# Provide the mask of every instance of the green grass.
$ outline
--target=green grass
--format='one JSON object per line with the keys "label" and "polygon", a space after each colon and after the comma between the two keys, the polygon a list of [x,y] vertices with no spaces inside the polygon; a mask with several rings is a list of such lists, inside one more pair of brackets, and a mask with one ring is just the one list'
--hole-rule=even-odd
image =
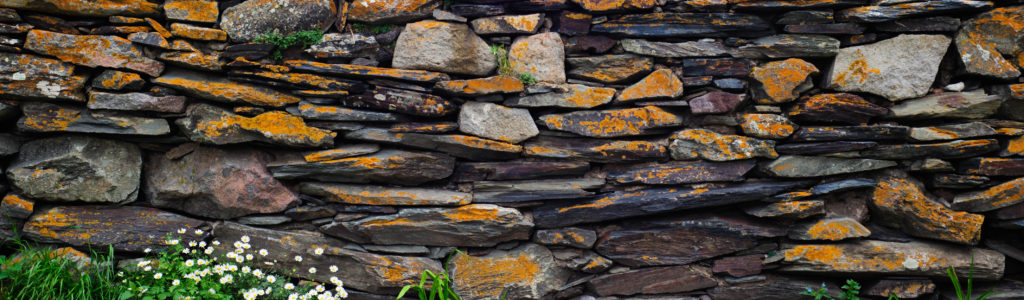
{"label": "green grass", "polygon": [[396,27],[393,24],[377,25],[358,23],[351,24],[353,30],[363,33],[371,33],[376,35],[386,33],[390,31]]}
{"label": "green grass", "polygon": [[117,299],[124,288],[117,283],[116,269],[112,247],[102,254],[92,252],[92,262],[79,270],[77,262],[55,253],[50,249],[22,241],[16,240],[20,256],[0,256],[0,298],[14,300],[57,299],[102,300]]}
{"label": "green grass", "polygon": [[285,36],[283,36],[277,32],[272,32],[268,31],[256,37],[252,42],[259,43],[272,44],[276,46],[275,50],[271,54],[271,58],[276,59],[281,59],[282,55],[281,51],[296,45],[300,45],[304,49],[321,41],[325,32],[321,30],[304,30]]}
{"label": "green grass", "polygon": [[[422,274],[421,279],[418,285],[405,285],[395,299],[400,300],[407,292],[414,291],[420,300],[461,300],[452,287],[452,278],[448,276],[448,264],[454,256],[454,254],[444,263],[444,271],[437,273],[425,269]],[[458,254],[465,254],[459,250],[454,250]]]}

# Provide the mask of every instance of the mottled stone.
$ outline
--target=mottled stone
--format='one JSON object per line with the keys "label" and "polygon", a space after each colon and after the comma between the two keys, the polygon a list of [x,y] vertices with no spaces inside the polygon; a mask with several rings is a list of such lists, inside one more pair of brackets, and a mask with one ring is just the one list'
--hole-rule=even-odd
{"label": "mottled stone", "polygon": [[447,115],[455,112],[458,107],[454,103],[439,96],[407,90],[401,89],[382,87],[378,86],[374,90],[365,94],[349,96],[341,101],[341,105],[358,108],[370,108],[384,110],[413,115],[431,117],[438,117]]}
{"label": "mottled stone", "polygon": [[[174,36],[201,41],[207,41],[226,42],[228,39],[228,35],[226,32],[219,29],[203,27],[180,23],[173,23],[170,27],[171,32]],[[256,1],[265,1],[263,0],[253,0]],[[264,0],[267,1],[275,1],[273,0]]]}
{"label": "mottled stone", "polygon": [[333,0],[249,0],[225,9],[219,25],[234,42],[248,42],[267,32],[275,32],[283,36],[289,35],[303,30],[324,29],[337,13],[337,6]]}
{"label": "mottled stone", "polygon": [[673,134],[671,143],[669,147],[673,159],[682,160],[700,158],[715,161],[724,161],[748,159],[758,157],[775,158],[779,156],[774,150],[774,141],[761,140],[737,135],[728,135],[720,134],[704,129],[687,129]]}
{"label": "mottled stone", "polygon": [[480,18],[474,19],[471,23],[473,29],[477,34],[482,35],[509,34],[534,34],[543,24],[543,14],[518,15],[505,15]]}
{"label": "mottled stone", "polygon": [[714,41],[691,41],[675,43],[659,42],[637,39],[624,39],[619,42],[626,52],[642,55],[649,56],[672,58],[689,57],[706,57],[723,56],[729,53],[729,49],[720,42]]}
{"label": "mottled stone", "polygon": [[591,108],[611,102],[616,93],[616,89],[610,88],[592,87],[580,84],[567,84],[563,86],[566,91],[555,91],[546,93],[532,94],[524,96],[516,97],[507,100],[503,103],[508,106],[521,107],[551,107],[574,108]]}
{"label": "mottled stone", "polygon": [[142,160],[140,150],[133,144],[83,136],[64,136],[33,140],[22,145],[16,160],[7,167],[6,175],[14,187],[21,195],[35,199],[65,202],[71,201],[124,203],[136,200],[139,184]]}
{"label": "mottled stone", "polygon": [[925,279],[884,279],[872,284],[866,286],[863,291],[864,295],[878,297],[888,297],[893,294],[900,299],[908,299],[921,297],[928,294],[932,294],[935,290],[936,286],[931,280]]}
{"label": "mottled stone", "polygon": [[355,0],[349,6],[349,13],[346,17],[353,22],[361,22],[377,24],[386,23],[402,23],[424,18],[430,16],[433,10],[440,7],[440,1],[434,0],[392,0],[386,1],[364,0]]}
{"label": "mottled stone", "polygon": [[845,93],[837,93],[835,94],[818,94],[805,99],[800,100],[793,108],[788,111],[788,115],[797,120],[812,122],[835,123],[841,123],[855,125],[869,122],[872,118],[887,115],[888,109],[865,100],[857,95]]}
{"label": "mottled stone", "polygon": [[745,255],[741,256],[730,256],[715,260],[711,271],[717,274],[728,274],[733,277],[738,278],[759,274],[762,270],[763,258],[761,255]]}
{"label": "mottled stone", "polygon": [[1006,55],[1012,55],[1020,51],[1019,41],[1024,37],[1020,29],[1024,24],[1024,7],[1015,6],[998,8],[983,13],[967,21],[955,36],[955,42],[960,58],[968,73],[1004,79],[1012,79],[1021,75],[1020,70],[1010,61],[1002,57]]}
{"label": "mottled stone", "polygon": [[[36,202],[35,200],[22,197],[16,194],[7,194],[0,202],[0,215],[4,215],[4,219],[14,218],[12,219],[26,219],[30,217],[34,211]],[[596,239],[595,235],[594,239]]]}
{"label": "mottled stone", "polygon": [[587,172],[590,168],[589,163],[580,161],[565,161],[539,160],[537,161],[484,162],[461,162],[452,175],[452,179],[456,182],[469,182],[491,180],[511,180],[530,179],[557,176],[580,176]]}
{"label": "mottled stone", "polygon": [[165,15],[168,19],[173,20],[207,23],[216,23],[219,15],[218,3],[216,1],[204,0],[166,0],[162,6]]}
{"label": "mottled stone", "polygon": [[775,61],[754,67],[750,77],[755,81],[754,88],[752,92],[755,100],[763,104],[774,104],[788,102],[796,99],[803,92],[813,88],[812,76],[818,73],[818,69],[811,63],[796,58],[792,58],[782,61]]}
{"label": "mottled stone", "polygon": [[374,37],[375,36],[355,33],[329,33],[324,35],[319,43],[312,45],[304,51],[318,58],[343,58],[374,57],[380,46]]}
{"label": "mottled stone", "polygon": [[652,129],[675,126],[682,124],[682,118],[652,105],[646,107],[598,111],[581,111],[562,114],[551,114],[542,116],[538,119],[549,129],[566,131],[590,137],[612,137],[636,135],[641,135]]}
{"label": "mottled stone", "polygon": [[90,109],[101,109],[131,111],[146,111],[176,113],[182,113],[185,109],[185,102],[186,100],[184,96],[155,96],[144,93],[110,93],[95,91],[90,91],[87,106]]}
{"label": "mottled stone", "polygon": [[140,90],[145,86],[146,82],[141,76],[135,73],[125,72],[113,70],[105,70],[92,79],[91,87],[110,90]]}
{"label": "mottled stone", "polygon": [[945,158],[963,158],[975,156],[999,150],[998,142],[993,139],[985,139],[983,140],[958,140],[949,142],[928,144],[906,144],[880,145],[871,149],[859,151],[862,157],[885,159],[904,159],[928,157],[944,159]]}
{"label": "mottled stone", "polygon": [[802,127],[793,135],[792,140],[797,141],[874,141],[897,140],[904,140],[909,137],[910,128],[905,126],[887,125],[863,125],[861,126],[806,126]]}
{"label": "mottled stone", "polygon": [[404,119],[400,116],[392,113],[380,112],[352,109],[334,106],[326,106],[310,104],[311,103],[300,102],[298,108],[298,113],[302,118],[310,120],[337,121],[354,121],[379,122],[400,121]]}
{"label": "mottled stone", "polygon": [[756,165],[754,160],[743,160],[742,161],[722,162],[690,161],[672,161],[664,163],[653,163],[617,168],[609,171],[607,178],[620,183],[669,184],[679,184],[724,181],[742,181],[744,175]]}
{"label": "mottled stone", "polygon": [[912,16],[950,12],[965,12],[986,9],[992,7],[992,2],[988,1],[962,0],[952,0],[950,1],[912,1],[891,5],[863,6],[841,10],[837,12],[837,18],[859,22],[867,22],[871,23],[889,21]]}
{"label": "mottled stone", "polygon": [[730,36],[751,37],[762,36],[771,33],[771,24],[757,16],[738,13],[650,13],[646,14],[625,15],[621,17],[615,18],[610,21],[592,26],[591,32],[618,36],[637,37],[720,37]]}
{"label": "mottled stone", "polygon": [[941,277],[946,276],[946,269],[951,267],[961,274],[967,274],[969,268],[973,265],[974,279],[987,279],[996,280],[1002,277],[1005,259],[1003,255],[991,250],[949,245],[927,242],[912,242],[906,243],[866,240],[841,244],[798,245],[784,249],[779,253],[783,258],[784,265],[781,270],[789,272],[801,272],[820,273],[827,272],[873,276],[884,274],[889,275],[899,275]]}
{"label": "mottled stone", "polygon": [[833,37],[817,35],[780,34],[755,39],[749,44],[738,47],[732,55],[736,57],[751,58],[777,58],[800,57],[832,57],[839,53],[840,41]]}
{"label": "mottled stone", "polygon": [[380,150],[379,146],[375,144],[351,144],[347,145],[343,145],[332,149],[312,152],[304,155],[303,159],[307,162],[322,162],[374,153]]}
{"label": "mottled stone", "polygon": [[746,98],[746,94],[736,94],[719,91],[712,91],[690,99],[688,102],[690,109],[693,114],[717,114],[733,112]]}
{"label": "mottled stone", "polygon": [[473,183],[473,203],[487,203],[510,204],[526,202],[560,199],[569,199],[588,198],[596,193],[587,190],[595,190],[605,185],[605,179],[587,178],[581,179],[556,179],[509,181],[477,181]]}
{"label": "mottled stone", "polygon": [[108,111],[94,111],[79,107],[69,106],[43,102],[27,102],[22,104],[22,117],[18,120],[17,127],[19,131],[28,132],[72,132],[133,135],[162,135],[170,133],[170,127],[165,119],[139,117]]}
{"label": "mottled stone", "polygon": [[929,198],[924,192],[923,186],[914,179],[898,172],[891,172],[880,179],[869,204],[877,218],[873,218],[885,225],[898,228],[908,235],[941,240],[963,244],[975,244],[980,240],[981,226],[985,216],[951,210]]}
{"label": "mottled stone", "polygon": [[336,133],[329,131],[307,126],[302,118],[280,111],[271,111],[252,117],[246,117],[238,115],[208,104],[195,104],[188,107],[185,118],[178,118],[175,122],[186,137],[196,142],[219,145],[242,143],[255,141],[294,147],[324,147],[331,146]]}
{"label": "mottled stone", "polygon": [[996,134],[995,130],[986,124],[981,122],[964,123],[926,127],[916,127],[911,129],[910,136],[913,140],[920,141],[926,141],[949,140],[988,136]]}
{"label": "mottled stone", "polygon": [[507,251],[496,250],[481,256],[473,256],[462,253],[456,253],[449,262],[456,292],[465,300],[494,299],[506,294],[508,298],[518,299],[543,299],[552,295],[560,288],[567,283],[571,275],[570,271],[558,265],[550,250],[542,246],[534,244],[527,244]]}
{"label": "mottled stone", "polygon": [[453,157],[436,153],[386,149],[367,155],[320,162],[292,161],[279,162],[268,167],[275,177],[281,179],[315,179],[320,181],[361,183],[370,182],[380,182],[401,185],[416,185],[426,182],[445,178],[452,174],[455,161]]}
{"label": "mottled stone", "polygon": [[508,53],[508,59],[512,71],[518,74],[530,74],[536,80],[541,82],[564,83],[566,78],[564,52],[562,41],[557,32],[549,32],[517,38],[510,47]]}
{"label": "mottled stone", "polygon": [[406,24],[397,41],[392,62],[393,67],[401,69],[417,69],[442,72],[481,76],[489,74],[497,65],[497,61],[486,42],[475,34],[464,24],[458,24],[435,21],[421,21],[419,22]]}
{"label": "mottled stone", "polygon": [[419,82],[433,82],[449,80],[449,76],[443,73],[423,71],[419,70],[409,70],[385,68],[347,64],[326,64],[312,61],[290,60],[283,63],[293,70],[307,72],[349,77],[386,79]]}
{"label": "mottled stone", "polygon": [[535,242],[544,245],[564,246],[587,249],[593,246],[597,239],[597,236],[595,231],[576,227],[566,227],[568,228],[538,230],[535,234],[533,240]]}
{"label": "mottled stone", "polygon": [[463,132],[481,137],[513,143],[518,143],[537,135],[539,132],[528,110],[517,108],[510,108],[486,102],[468,102],[462,105],[459,115],[459,129]]}
{"label": "mottled stone", "polygon": [[995,95],[989,95],[982,91],[977,91],[935,94],[916,99],[908,100],[899,103],[890,108],[892,117],[904,119],[920,119],[953,118],[978,119],[986,117],[996,113],[1001,103],[1001,99]]}
{"label": "mottled stone", "polygon": [[750,215],[762,218],[772,217],[773,218],[798,219],[802,219],[817,215],[825,214],[825,201],[821,200],[801,200],[797,201],[788,201],[765,204],[758,204],[745,208],[744,212]]}
{"label": "mottled stone", "polygon": [[1024,178],[1017,178],[992,187],[982,191],[971,192],[957,195],[953,201],[951,207],[956,210],[975,212],[982,212],[989,211],[1013,205],[1024,201]]}
{"label": "mottled stone", "polygon": [[529,239],[532,222],[517,210],[489,204],[472,204],[453,208],[409,208],[401,210],[398,214],[371,217],[352,221],[331,223],[322,227],[321,231],[331,235],[361,243],[369,243],[386,245],[407,244],[440,246],[490,247],[502,242],[513,240],[525,240]]}
{"label": "mottled stone", "polygon": [[434,123],[406,123],[393,125],[387,130],[390,132],[401,132],[424,133],[441,133],[452,132],[458,129],[458,124],[455,122],[438,122]]}
{"label": "mottled stone", "polygon": [[884,160],[851,158],[840,158],[816,156],[808,156],[786,155],[778,158],[764,165],[763,169],[771,175],[779,177],[789,177],[804,178],[825,176],[860,172],[881,169],[896,166],[896,162]]}
{"label": "mottled stone", "polygon": [[696,266],[673,266],[668,267],[642,268],[619,273],[604,275],[593,279],[587,282],[597,295],[602,296],[620,295],[625,296],[637,294],[665,294],[687,292],[717,286],[717,282],[706,267]]}
{"label": "mottled stone", "polygon": [[166,38],[155,32],[135,32],[137,33],[132,33],[128,36],[128,40],[135,43],[143,45],[166,49],[171,47]]}
{"label": "mottled stone", "polygon": [[1024,176],[1024,159],[1012,158],[986,158],[981,157],[964,160],[958,167],[960,173],[991,176]]}
{"label": "mottled stone", "polygon": [[863,34],[866,28],[863,25],[854,23],[832,23],[830,24],[811,24],[789,25],[784,26],[784,31],[788,33],[807,34],[853,35],[858,35]]}
{"label": "mottled stone", "polygon": [[359,185],[328,183],[306,182],[300,184],[299,189],[303,194],[321,197],[328,201],[356,205],[402,205],[425,206],[457,206],[469,204],[473,199],[472,194],[438,189],[414,188],[399,188],[379,186]]}
{"label": "mottled stone", "polygon": [[[729,76],[748,77],[752,71],[755,63],[747,59],[723,58],[688,58],[682,60],[682,72],[684,76]],[[734,78],[721,78],[715,80],[719,82],[726,81],[745,82]]]}
{"label": "mottled stone", "polygon": [[798,126],[794,123],[784,116],[775,114],[745,114],[741,116],[741,128],[744,134],[753,137],[771,139],[782,139],[787,137],[797,130]]}
{"label": "mottled stone", "polygon": [[503,93],[517,93],[525,90],[525,85],[520,79],[508,76],[499,75],[490,77],[472,79],[444,81],[439,82],[435,85],[435,89],[452,94],[472,97]]}
{"label": "mottled stone", "polygon": [[825,88],[849,92],[866,92],[882,96],[894,101],[924,96],[932,85],[940,62],[948,47],[951,39],[942,35],[900,35],[894,38],[867,45],[850,47],[841,49],[836,57],[831,70],[827,75]]}
{"label": "mottled stone", "polygon": [[0,77],[4,80],[0,85],[0,95],[18,99],[46,99],[84,101],[85,97],[81,91],[88,77],[83,76],[73,76],[75,67],[71,64],[56,60],[25,54],[0,53]]}
{"label": "mottled stone", "polygon": [[598,82],[608,84],[618,84],[635,81],[645,75],[653,69],[653,62],[652,58],[629,54],[624,54],[620,55],[610,55],[590,57],[571,57],[564,59],[568,66],[567,77]]}
{"label": "mottled stone", "polygon": [[[134,206],[103,206],[87,205],[85,206],[58,206],[39,211],[26,222],[22,230],[25,237],[40,242],[69,244],[74,246],[105,247],[109,246],[119,251],[142,252],[146,248],[158,251],[168,247],[165,240],[168,235],[176,234],[177,230],[184,228],[190,232],[207,226],[205,221],[190,218],[153,208]],[[209,234],[194,236],[190,235],[181,238],[182,242],[202,240]]]}
{"label": "mottled stone", "polygon": [[534,222],[541,228],[552,228],[584,223],[588,223],[683,210],[728,205],[756,200],[804,185],[806,182],[757,182],[710,189],[695,189],[678,187],[670,188],[657,188],[626,192],[615,192],[603,195],[593,200],[574,203],[555,203],[542,206],[534,210]]}
{"label": "mottled stone", "polygon": [[635,161],[651,159],[663,159],[668,157],[667,149],[664,143],[651,141],[637,141],[594,139],[566,139],[550,137],[539,137],[524,144],[523,155],[531,157],[540,157],[582,160],[609,163]]}
{"label": "mottled stone", "polygon": [[219,56],[206,54],[199,52],[165,52],[160,54],[157,58],[162,61],[166,62],[168,64],[180,67],[204,71],[215,72],[220,71],[223,67],[224,63],[220,62]]}
{"label": "mottled stone", "polygon": [[788,237],[795,240],[812,240],[837,241],[854,238],[864,238],[870,236],[871,232],[857,221],[853,219],[844,217],[842,218],[830,218],[802,224],[796,226],[790,229]]}
{"label": "mottled stone", "polygon": [[521,146],[504,142],[480,138],[473,136],[455,134],[441,135],[414,133],[396,133],[380,128],[364,128],[347,133],[344,137],[348,139],[376,142],[391,143],[444,152],[452,156],[474,160],[505,160],[517,157],[522,150]]}
{"label": "mottled stone", "polygon": [[671,99],[681,97],[684,91],[683,83],[679,79],[670,69],[658,69],[653,72],[638,82],[625,88],[618,96],[616,101],[621,102],[628,102],[641,100],[664,99]]}
{"label": "mottled stone", "polygon": [[911,32],[951,32],[955,31],[960,27],[961,21],[959,18],[950,16],[935,16],[933,17],[909,18],[874,24],[874,29],[879,31],[886,32],[906,33]]}
{"label": "mottled stone", "polygon": [[241,103],[254,105],[278,107],[299,102],[300,98],[264,87],[239,83],[227,80],[222,77],[182,70],[175,70],[152,80],[156,84],[176,89],[192,97],[227,103]]}
{"label": "mottled stone", "polygon": [[154,16],[159,14],[159,5],[143,0],[35,0],[33,1],[6,1],[2,3],[4,7],[67,15],[90,17],[104,17],[113,15],[134,16]]}
{"label": "mottled stone", "polygon": [[65,62],[91,67],[125,68],[145,73],[151,76],[159,76],[164,67],[162,63],[153,60],[143,55],[141,50],[136,47],[128,40],[114,36],[73,35],[39,30],[30,30],[27,36],[24,48],[40,54],[54,56]]}

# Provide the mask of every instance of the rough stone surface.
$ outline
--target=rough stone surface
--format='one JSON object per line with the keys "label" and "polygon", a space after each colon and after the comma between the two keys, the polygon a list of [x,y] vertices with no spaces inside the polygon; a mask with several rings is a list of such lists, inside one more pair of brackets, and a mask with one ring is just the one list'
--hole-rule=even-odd
{"label": "rough stone surface", "polygon": [[811,76],[817,74],[818,70],[813,64],[799,59],[792,58],[782,61],[775,61],[754,67],[751,76],[755,83],[753,93],[754,99],[760,103],[765,104],[774,104],[788,102],[796,99],[803,92],[813,88],[813,85]]}
{"label": "rough stone surface", "polygon": [[683,92],[683,84],[671,70],[667,69],[658,69],[640,81],[624,89],[617,97],[617,101],[622,102],[657,99],[672,99],[682,96]]}
{"label": "rough stone surface", "polygon": [[950,38],[940,35],[901,35],[893,38],[867,45],[844,48],[840,50],[826,79],[826,88],[849,92],[866,92],[882,96],[894,101],[923,96],[927,93],[935,77],[941,59],[948,47]]}
{"label": "rough stone surface", "polygon": [[642,55],[661,57],[705,57],[722,56],[728,53],[729,49],[720,42],[698,41],[681,42],[677,43],[659,42],[637,39],[625,39],[620,41],[623,48],[626,52]]}
{"label": "rough stone surface", "polygon": [[223,150],[216,148],[201,146],[185,156],[172,160],[161,154],[153,154],[148,157],[145,167],[145,176],[144,193],[154,206],[182,211],[198,216],[219,219],[229,219],[252,214],[278,213],[298,204],[299,199],[266,171],[264,154],[258,151],[241,149]]}
{"label": "rough stone surface", "polygon": [[956,196],[952,203],[951,207],[956,210],[964,210],[972,212],[982,212],[989,211],[1013,205],[1024,201],[1024,178],[1017,178],[992,187],[982,191],[972,192]]}
{"label": "rough stone surface", "polygon": [[327,24],[337,13],[337,6],[334,0],[302,0],[298,1],[286,0],[248,0],[225,10],[218,26],[235,42],[249,42],[258,36],[267,32],[276,32],[282,36],[286,36],[300,31],[324,28]]}
{"label": "rough stone surface", "polygon": [[11,183],[21,195],[35,199],[64,202],[75,201],[109,203],[124,203],[136,200],[138,193],[142,160],[140,150],[134,144],[118,141],[82,136],[63,136],[36,140],[23,144],[16,160],[7,167],[6,174]]}
{"label": "rough stone surface", "polygon": [[521,146],[514,144],[465,135],[453,134],[440,135],[415,133],[395,133],[381,128],[365,128],[347,133],[344,137],[350,139],[374,142],[391,143],[444,152],[456,157],[474,160],[499,160],[515,158],[522,150]]}
{"label": "rough stone surface", "polygon": [[784,116],[775,114],[743,114],[741,118],[740,126],[744,134],[754,137],[770,139],[782,139],[787,137],[794,133],[798,127],[797,125]]}
{"label": "rough stone surface", "polygon": [[649,72],[653,70],[653,61],[651,58],[629,54],[621,55],[609,55],[590,57],[572,57],[565,59],[568,66],[567,77],[598,82],[606,84],[620,84],[634,81],[641,78]]}
{"label": "rough stone surface", "polygon": [[279,111],[273,111],[260,114],[254,117],[246,117],[235,114],[214,106],[205,104],[197,104],[189,106],[184,118],[174,121],[188,138],[196,142],[219,145],[242,143],[256,141],[295,147],[325,147],[333,145],[333,139],[336,134],[330,131],[307,126],[301,118]]}
{"label": "rough stone surface", "polygon": [[455,159],[444,154],[387,149],[367,155],[320,162],[307,162],[303,159],[296,161],[280,161],[268,167],[276,179],[315,179],[320,181],[361,183],[372,182],[394,183],[400,185],[415,185],[448,177],[453,171]]}
{"label": "rough stone surface", "polygon": [[[646,106],[641,108],[636,108],[600,111],[583,111],[564,114],[552,114],[539,117],[540,122],[550,129],[566,131],[585,136],[596,137],[614,137],[644,134],[647,130],[678,125],[682,123],[681,117],[654,106]],[[608,126],[601,125],[606,123]]]}
{"label": "rough stone surface", "polygon": [[796,240],[813,240],[836,241],[853,238],[864,238],[870,236],[872,232],[855,220],[850,218],[831,218],[819,220],[815,222],[803,224],[799,226],[792,228],[789,233],[789,238]]}
{"label": "rough stone surface", "polygon": [[568,84],[563,86],[565,90],[534,94],[509,99],[504,102],[504,105],[518,107],[551,107],[574,108],[590,108],[602,105],[611,102],[616,93],[615,89],[611,88],[592,87],[579,84]]}
{"label": "rough stone surface", "polygon": [[970,213],[954,211],[936,202],[924,193],[921,183],[898,172],[893,172],[880,179],[869,204],[882,223],[892,227],[898,228],[905,233],[910,235],[941,240],[963,244],[976,244],[979,240],[984,216]]}
{"label": "rough stone surface", "polygon": [[780,34],[754,39],[751,44],[741,46],[732,54],[737,57],[752,58],[776,58],[799,57],[831,57],[839,53],[840,41],[832,37],[820,35],[812,35]]}
{"label": "rough stone surface", "polygon": [[461,80],[442,81],[437,83],[435,87],[448,93],[465,96],[481,96],[502,93],[517,93],[522,91],[526,88],[520,79],[507,76],[499,76],[501,75],[484,78]]}
{"label": "rough stone surface", "polygon": [[508,15],[480,18],[473,20],[471,23],[473,30],[478,34],[482,35],[505,34],[532,34],[536,32],[543,23],[543,14],[518,15]]}
{"label": "rough stone surface", "polygon": [[881,169],[896,166],[896,162],[884,160],[848,158],[840,158],[813,156],[786,155],[778,158],[771,162],[764,165],[763,169],[770,174],[779,177],[813,177],[853,173]]}
{"label": "rough stone surface", "polygon": [[[87,205],[85,206],[58,206],[39,211],[26,221],[23,230],[25,237],[41,242],[54,243],[66,243],[74,246],[105,247],[110,246],[119,251],[140,252],[148,248],[158,251],[167,247],[165,238],[183,227],[191,233],[195,229],[206,228],[206,222],[153,208],[134,206],[107,206]],[[182,242],[201,240],[207,235],[187,236],[182,238]]]}
{"label": "rough stone surface", "polygon": [[917,141],[925,141],[948,140],[971,138],[995,135],[996,131],[987,124],[980,122],[965,123],[925,127],[916,127],[911,129],[910,138]]}
{"label": "rough stone surface", "polygon": [[788,111],[788,115],[795,119],[802,121],[828,123],[836,123],[856,125],[866,123],[875,117],[883,116],[888,113],[888,109],[865,100],[857,95],[845,93],[839,93],[835,94],[818,94],[805,99],[800,100],[792,109]]}
{"label": "rough stone surface", "polygon": [[362,243],[370,242],[383,245],[408,244],[441,246],[489,247],[505,241],[529,239],[532,222],[515,209],[502,207],[490,204],[472,204],[454,208],[409,208],[401,210],[398,214],[372,217],[356,220],[325,225],[321,230],[327,234]]}
{"label": "rough stone surface", "polygon": [[25,132],[72,132],[152,136],[170,133],[170,128],[166,120],[158,118],[149,118],[139,117],[108,111],[93,111],[78,107],[41,102],[31,102],[22,104],[22,117],[17,124],[18,130]]}
{"label": "rough stone surface", "polygon": [[175,70],[153,80],[153,83],[175,89],[193,97],[227,103],[240,103],[254,105],[278,107],[299,102],[300,98],[265,87],[234,82],[220,77],[216,77],[206,74],[180,70]]}
{"label": "rough stone surface", "polygon": [[164,68],[163,64],[143,55],[141,50],[136,47],[128,40],[119,37],[111,36],[73,35],[40,30],[33,30],[28,33],[24,48],[40,54],[54,56],[65,62],[90,67],[124,68],[144,73],[154,77],[160,75]]}
{"label": "rough stone surface", "polygon": [[562,41],[558,33],[550,32],[518,38],[511,45],[508,52],[508,58],[511,69],[518,74],[530,74],[536,80],[541,82],[562,83],[566,80],[564,52]]}
{"label": "rough stone surface", "polygon": [[155,96],[143,93],[126,93],[120,94],[92,91],[89,94],[89,101],[86,106],[90,109],[102,109],[131,111],[135,110],[142,111],[164,112],[171,113],[182,113],[185,109],[185,97],[181,96]]}
{"label": "rough stone surface", "polygon": [[674,161],[663,163],[644,164],[618,168],[609,171],[608,179],[621,183],[670,184],[678,184],[723,181],[742,181],[744,175],[756,165],[752,159],[743,161],[723,162],[689,161]]}
{"label": "rough stone surface", "polygon": [[111,70],[105,70],[94,78],[92,79],[91,87],[110,90],[140,90],[145,86],[146,82],[141,76],[135,73],[126,72]]}
{"label": "rough stone surface", "polygon": [[329,183],[308,182],[300,184],[299,191],[304,194],[321,197],[329,201],[354,205],[393,205],[438,206],[457,206],[469,204],[474,198],[472,194],[438,189],[412,188],[398,188],[379,186],[358,185]]}
{"label": "rough stone surface", "polygon": [[435,0],[402,0],[386,1],[364,0],[355,0],[349,6],[349,15],[347,16],[350,20],[355,22],[378,23],[397,23],[410,21],[424,18],[431,15],[432,10],[438,8],[441,3]]}
{"label": "rough stone surface", "polygon": [[551,296],[568,281],[571,274],[568,270],[558,266],[556,261],[550,250],[542,246],[534,244],[527,244],[507,251],[497,250],[481,256],[476,256],[459,253],[453,256],[449,264],[454,280],[455,291],[464,299],[470,300],[479,299],[492,299],[500,297],[503,292],[507,292],[507,297],[518,299],[540,299]]}
{"label": "rough stone surface", "polygon": [[602,296],[620,295],[627,296],[637,294],[663,294],[685,292],[717,286],[717,282],[712,277],[711,273],[706,267],[694,266],[675,266],[673,267],[663,267],[636,269],[621,273],[607,275],[595,278],[588,283],[594,290],[597,295]]}
{"label": "rough stone surface", "polygon": [[915,119],[954,118],[979,119],[992,115],[998,110],[1001,101],[998,96],[986,94],[982,91],[971,91],[969,92],[937,94],[901,102],[890,108],[891,114],[894,118]]}
{"label": "rough stone surface", "polygon": [[523,155],[533,157],[558,158],[572,158],[578,160],[613,163],[618,162],[638,161],[648,159],[657,159],[669,157],[666,146],[662,143],[651,141],[640,141],[593,139],[566,139],[547,137],[539,137],[524,144]]}
{"label": "rough stone surface", "polygon": [[455,24],[436,21],[422,21],[414,23],[407,24],[397,41],[392,66],[401,69],[415,69],[481,76],[489,74],[497,65],[497,61],[486,42],[471,31],[469,27],[463,24]]}
{"label": "rough stone surface", "polygon": [[693,114],[719,114],[733,112],[746,98],[746,94],[736,94],[719,91],[712,91],[690,99],[688,103],[690,109]]}
{"label": "rough stone surface", "polygon": [[36,11],[69,15],[93,17],[102,17],[115,15],[132,16],[150,16],[159,14],[159,5],[143,0],[92,0],[88,1],[84,0],[41,0],[37,1],[9,1],[3,3],[3,7],[24,9]]}
{"label": "rough stone surface", "polygon": [[538,243],[544,245],[551,245],[566,246],[578,248],[587,249],[593,246],[597,239],[597,235],[594,231],[575,227],[567,227],[569,228],[537,230],[533,240]]}
{"label": "rough stone surface", "polygon": [[1021,75],[1019,68],[1010,61],[1004,58],[1003,55],[1013,55],[1021,49],[1019,42],[1024,36],[1020,29],[1024,24],[1024,7],[1017,6],[997,8],[979,15],[967,21],[957,33],[955,37],[955,44],[961,59],[968,73],[1005,79],[1013,79]]}
{"label": "rough stone surface", "polygon": [[779,156],[774,150],[774,141],[760,140],[737,135],[725,135],[702,129],[687,129],[671,135],[673,139],[669,147],[673,159],[682,160],[700,158],[715,161],[724,161],[748,159],[757,157],[774,158]]}
{"label": "rough stone surface", "polygon": [[167,18],[172,20],[187,21],[205,23],[216,23],[219,15],[219,9],[216,1],[204,0],[169,0],[164,2],[162,7]]}
{"label": "rough stone surface", "polygon": [[973,251],[974,271],[974,279],[997,279],[1002,277],[1004,256],[992,250],[980,249],[969,250],[962,247],[932,243],[920,242],[903,243],[866,240],[848,244],[832,245],[799,245],[784,249],[779,254],[783,256],[785,265],[782,269],[791,272],[839,272],[868,275],[883,274],[941,277],[945,274],[948,267],[956,268],[958,274],[966,274],[971,264]]}
{"label": "rough stone surface", "polygon": [[513,143],[518,143],[537,135],[539,131],[528,110],[517,108],[510,108],[494,104],[482,102],[469,102],[462,105],[458,119],[460,131],[481,137]]}

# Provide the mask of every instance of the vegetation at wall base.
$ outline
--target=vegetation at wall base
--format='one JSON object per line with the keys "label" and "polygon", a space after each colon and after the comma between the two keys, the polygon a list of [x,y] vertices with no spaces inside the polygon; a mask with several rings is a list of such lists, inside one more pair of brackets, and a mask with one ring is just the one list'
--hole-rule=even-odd
{"label": "vegetation at wall base", "polygon": [[48,248],[16,239],[14,243],[17,247],[18,255],[0,256],[0,299],[13,300],[48,300],[52,299],[103,300],[116,299],[125,288],[116,283],[113,249],[109,247],[105,253],[93,252],[91,262],[80,267],[78,262]]}

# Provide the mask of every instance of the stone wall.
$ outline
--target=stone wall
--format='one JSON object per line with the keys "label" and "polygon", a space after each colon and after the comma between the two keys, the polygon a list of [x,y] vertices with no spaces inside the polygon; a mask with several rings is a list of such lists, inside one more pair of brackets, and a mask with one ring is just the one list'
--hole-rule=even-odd
{"label": "stone wall", "polygon": [[[4,238],[20,227],[23,238],[80,248],[113,245],[121,257],[137,257],[180,227],[205,229],[211,239],[232,240],[245,234],[280,258],[279,270],[339,265],[354,299],[391,299],[402,285],[417,281],[422,269],[440,271],[445,260],[464,299],[495,299],[507,287],[511,299],[796,299],[799,292],[824,281],[834,292],[849,277],[861,281],[867,295],[933,299],[949,287],[944,271],[951,266],[966,274],[973,258],[975,277],[1002,293],[997,299],[1021,299],[1024,214],[1024,53],[1024,7],[1017,1],[775,0],[222,0],[0,0],[0,147],[8,192],[2,202]],[[283,49],[251,42],[268,31],[287,35],[318,28],[327,32],[321,44]],[[315,245],[328,253],[299,262],[286,258],[311,252]],[[328,274],[295,274],[320,281]]]}

